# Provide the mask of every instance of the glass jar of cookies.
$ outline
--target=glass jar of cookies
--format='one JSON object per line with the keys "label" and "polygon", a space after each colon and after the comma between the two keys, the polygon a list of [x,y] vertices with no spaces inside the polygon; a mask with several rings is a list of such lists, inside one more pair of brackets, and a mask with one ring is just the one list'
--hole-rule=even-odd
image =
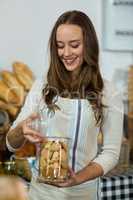
{"label": "glass jar of cookies", "polygon": [[58,181],[59,182],[63,181],[68,178],[68,172],[69,166],[68,168],[69,152],[69,140],[71,139],[64,137],[47,137],[45,141],[41,145],[39,157],[39,178],[38,180],[46,182],[54,182]]}

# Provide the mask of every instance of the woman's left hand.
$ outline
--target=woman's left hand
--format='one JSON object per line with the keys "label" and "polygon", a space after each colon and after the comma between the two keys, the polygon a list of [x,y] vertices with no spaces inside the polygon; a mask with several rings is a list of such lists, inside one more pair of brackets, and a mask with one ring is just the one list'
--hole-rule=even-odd
{"label": "woman's left hand", "polygon": [[52,183],[52,185],[59,187],[69,187],[74,186],[79,184],[77,180],[76,174],[74,173],[72,169],[69,168],[69,171],[70,175],[68,179],[63,181],[64,182],[60,182]]}
{"label": "woman's left hand", "polygon": [[104,172],[103,169],[100,164],[94,162],[90,162],[88,165],[79,171],[75,173],[74,173],[72,169],[69,168],[69,173],[70,175],[68,179],[63,182],[53,183],[51,184],[58,187],[69,187],[81,184],[87,181],[92,180],[98,177],[103,176]]}

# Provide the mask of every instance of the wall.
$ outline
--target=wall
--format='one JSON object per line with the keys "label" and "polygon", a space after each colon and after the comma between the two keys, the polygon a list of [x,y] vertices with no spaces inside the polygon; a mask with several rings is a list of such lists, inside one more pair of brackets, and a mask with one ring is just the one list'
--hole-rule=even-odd
{"label": "wall", "polygon": [[133,63],[133,56],[131,53],[113,52],[102,51],[102,46],[101,42],[102,36],[102,0],[95,1],[93,0],[66,0],[68,1],[58,0],[55,1],[51,0],[46,1],[44,0],[1,0],[0,3],[0,69],[7,68],[11,69],[11,63],[16,60],[22,61],[28,64],[32,69],[36,75],[38,77],[42,75],[42,72],[46,71],[48,63],[47,49],[48,39],[52,25],[53,25],[56,19],[63,11],[71,9],[79,9],[86,12],[92,20],[96,29],[100,45],[101,50],[100,61],[102,72],[106,78],[111,79],[115,79],[112,77],[117,77],[117,71],[119,75],[119,69],[124,69],[122,70],[127,71],[129,65]]}

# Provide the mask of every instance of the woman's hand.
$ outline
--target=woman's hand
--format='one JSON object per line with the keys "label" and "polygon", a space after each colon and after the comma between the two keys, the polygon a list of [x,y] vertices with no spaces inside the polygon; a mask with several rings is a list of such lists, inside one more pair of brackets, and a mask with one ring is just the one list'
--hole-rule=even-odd
{"label": "woman's hand", "polygon": [[68,179],[63,181],[64,182],[60,182],[52,183],[53,186],[60,187],[69,187],[74,186],[79,184],[81,183],[78,183],[77,177],[73,170],[70,168],[69,169],[69,178]]}
{"label": "woman's hand", "polygon": [[73,170],[69,168],[69,171],[70,175],[68,179],[61,183],[59,183],[55,186],[60,187],[69,187],[74,186],[79,184],[77,180],[76,175]]}
{"label": "woman's hand", "polygon": [[58,183],[53,184],[54,186],[61,187],[69,187],[81,184],[87,181],[93,180],[98,177],[103,176],[104,172],[103,169],[100,164],[96,163],[92,161],[89,164],[79,171],[75,174],[72,169],[69,169],[70,175],[70,177],[66,181]]}
{"label": "woman's hand", "polygon": [[27,140],[33,143],[37,143],[44,142],[45,140],[45,139],[41,134],[41,133],[33,128],[32,127],[32,121],[33,123],[35,119],[36,120],[35,122],[36,124],[38,117],[39,119],[39,115],[35,113],[32,114],[26,119],[20,123],[14,128],[10,130],[9,131],[7,134],[7,141],[8,147],[10,150],[10,146],[15,149],[21,148],[20,147],[24,144],[25,140]]}
{"label": "woman's hand", "polygon": [[24,138],[33,143],[39,143],[43,141],[44,141],[44,137],[42,136],[40,132],[32,128],[31,125],[32,124],[34,120],[39,119],[39,115],[35,113],[32,114],[26,119],[21,123],[22,133],[23,131]]}

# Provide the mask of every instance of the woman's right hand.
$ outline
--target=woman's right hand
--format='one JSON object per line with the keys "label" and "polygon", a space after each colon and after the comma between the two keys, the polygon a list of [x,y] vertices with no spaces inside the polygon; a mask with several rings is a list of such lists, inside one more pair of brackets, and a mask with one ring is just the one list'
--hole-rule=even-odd
{"label": "woman's right hand", "polygon": [[40,132],[34,129],[30,126],[33,122],[34,120],[39,119],[39,115],[36,113],[31,114],[27,119],[25,119],[22,123],[21,121],[21,126],[24,137],[24,138],[33,143],[40,143],[44,141],[45,139],[41,134]]}

